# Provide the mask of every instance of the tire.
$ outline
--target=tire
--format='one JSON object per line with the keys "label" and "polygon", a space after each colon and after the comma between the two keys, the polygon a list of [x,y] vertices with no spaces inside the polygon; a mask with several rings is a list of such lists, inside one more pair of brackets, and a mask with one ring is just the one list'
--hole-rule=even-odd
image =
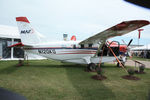
{"label": "tire", "polygon": [[121,64],[117,63],[117,67],[120,67],[120,65]]}
{"label": "tire", "polygon": [[90,63],[89,65],[88,63],[87,69],[90,71],[96,71],[96,65],[94,63]]}
{"label": "tire", "polygon": [[[121,67],[122,66],[118,63],[117,62],[117,67]],[[122,60],[121,63],[124,67],[125,65],[125,64]]]}

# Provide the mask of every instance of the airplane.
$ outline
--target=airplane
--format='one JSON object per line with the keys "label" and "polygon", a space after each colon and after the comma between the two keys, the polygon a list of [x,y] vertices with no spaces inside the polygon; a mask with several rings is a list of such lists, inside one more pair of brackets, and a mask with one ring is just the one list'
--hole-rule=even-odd
{"label": "airplane", "polygon": [[[128,33],[132,31],[147,25],[150,24],[150,22],[145,20],[140,20],[124,21],[114,26],[96,34],[96,35],[90,37],[84,40],[80,41],[76,41],[76,40],[74,37],[71,41],[47,42],[42,42],[39,36],[37,31],[32,27],[29,21],[26,17],[16,17],[16,19],[19,31],[21,38],[21,42],[13,45],[9,47],[18,46],[23,46],[23,48],[25,51],[25,52],[34,54],[42,56],[48,58],[46,59],[51,59],[58,60],[64,62],[68,62],[80,64],[86,64],[88,65],[87,68],[92,70],[96,63],[97,65],[100,61],[101,60],[101,62],[108,62],[113,61],[116,59],[113,55],[113,54],[108,48],[108,46],[112,46],[111,47],[117,57],[119,56],[119,53],[121,49],[119,42],[115,41],[109,42],[107,42],[108,39],[116,36],[120,36]],[[100,57],[102,54],[103,52],[103,59]],[[126,49],[126,47],[121,47],[124,49]],[[112,44],[115,43],[115,45]],[[126,52],[126,50],[123,51]]]}

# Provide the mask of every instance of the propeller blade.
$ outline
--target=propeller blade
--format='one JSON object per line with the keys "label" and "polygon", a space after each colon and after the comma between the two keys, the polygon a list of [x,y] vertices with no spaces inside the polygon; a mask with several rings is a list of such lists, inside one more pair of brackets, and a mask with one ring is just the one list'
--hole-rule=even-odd
{"label": "propeller blade", "polygon": [[132,58],[131,52],[127,51],[129,52],[127,52],[130,58]]}
{"label": "propeller blade", "polygon": [[126,45],[127,45],[123,39],[122,38],[122,42]]}
{"label": "propeller blade", "polygon": [[130,46],[130,45],[133,40],[134,39],[131,39],[127,46],[127,47]]}
{"label": "propeller blade", "polygon": [[130,58],[131,54],[128,50],[128,52],[127,52]]}

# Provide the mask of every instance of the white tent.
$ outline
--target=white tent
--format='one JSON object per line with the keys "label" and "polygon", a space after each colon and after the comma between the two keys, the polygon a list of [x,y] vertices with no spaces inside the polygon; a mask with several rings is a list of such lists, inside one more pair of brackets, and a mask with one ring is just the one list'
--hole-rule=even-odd
{"label": "white tent", "polygon": [[0,25],[0,38],[11,38],[20,39],[20,34],[19,36],[18,28],[16,27],[8,26],[4,25]]}
{"label": "white tent", "polygon": [[147,45],[139,47],[132,48],[131,50],[135,51],[146,50],[150,50],[150,44]]}
{"label": "white tent", "polygon": [[[10,41],[6,43],[9,43],[8,47],[10,45],[12,45],[16,43],[15,41],[16,39],[20,39],[20,35],[17,27],[2,25],[0,25],[0,58],[3,58],[3,53],[4,55],[3,50],[3,42],[2,44],[3,41],[1,40],[5,39],[6,42],[7,40],[8,38],[9,40]],[[29,54],[28,55],[29,59],[44,59],[46,58],[37,55]],[[11,59],[9,60],[15,59],[13,53],[14,55],[15,50],[14,52],[14,47],[12,47],[10,53],[11,51],[11,57],[6,59],[7,60],[8,60]],[[44,40],[46,38],[44,36],[37,32],[37,34],[40,38]]]}
{"label": "white tent", "polygon": [[[20,39],[20,35],[17,27],[9,26],[4,25],[0,25],[0,38],[11,38]],[[37,35],[41,38],[43,38],[41,39],[45,38],[43,35],[38,32],[37,31]]]}

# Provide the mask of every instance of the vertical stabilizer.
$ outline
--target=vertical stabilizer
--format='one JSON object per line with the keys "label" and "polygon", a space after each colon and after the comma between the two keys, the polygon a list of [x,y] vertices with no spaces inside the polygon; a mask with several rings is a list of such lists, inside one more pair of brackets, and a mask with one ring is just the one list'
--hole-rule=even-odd
{"label": "vertical stabilizer", "polygon": [[30,23],[26,17],[16,17],[16,19],[19,31],[21,38],[21,42],[26,45],[32,45],[40,43],[40,38],[37,31],[35,31],[33,27],[32,27]]}

